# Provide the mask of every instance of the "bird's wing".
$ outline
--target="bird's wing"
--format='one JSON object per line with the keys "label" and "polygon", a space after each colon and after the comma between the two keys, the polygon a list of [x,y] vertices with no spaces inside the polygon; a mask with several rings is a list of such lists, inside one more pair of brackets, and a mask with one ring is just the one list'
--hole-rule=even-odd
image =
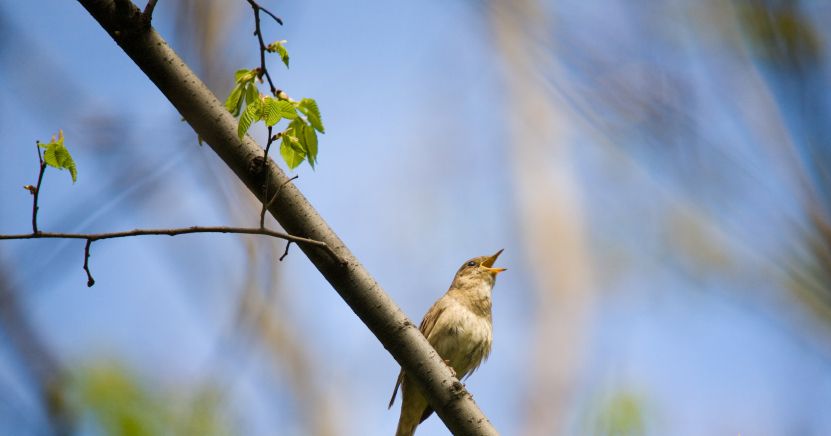
{"label": "bird's wing", "polygon": [[466,380],[476,371],[483,361],[487,360],[491,350],[491,341],[486,343],[482,343],[477,345],[475,349],[472,351],[471,355],[476,356],[482,356],[477,359],[475,358],[473,359],[476,363],[462,378]]}
{"label": "bird's wing", "polygon": [[433,330],[438,320],[446,309],[447,305],[444,298],[441,298],[429,309],[421,323],[419,328],[423,335],[429,340]]}
{"label": "bird's wing", "polygon": [[[428,311],[421,323],[419,329],[425,337],[429,339],[431,331],[435,325],[437,320],[443,312],[446,306],[443,302],[443,299],[439,299]],[[398,376],[390,402],[387,409],[391,408],[396,398],[398,389],[402,383],[404,375],[403,368]]]}
{"label": "bird's wing", "polygon": [[[437,322],[444,312],[447,307],[446,298],[440,298],[428,311],[421,323],[419,329],[432,345],[435,346],[430,339]],[[429,406],[425,408],[419,422],[420,423],[427,419],[433,412],[433,408]]]}

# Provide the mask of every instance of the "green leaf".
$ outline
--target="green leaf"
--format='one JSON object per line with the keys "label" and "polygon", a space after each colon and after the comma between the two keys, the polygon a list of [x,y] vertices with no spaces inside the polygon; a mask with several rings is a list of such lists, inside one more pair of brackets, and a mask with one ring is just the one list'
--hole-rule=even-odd
{"label": "green leaf", "polygon": [[287,135],[296,139],[300,135],[302,135],[302,128],[306,125],[305,121],[301,118],[297,117],[290,123],[284,133],[284,135]]}
{"label": "green leaf", "polygon": [[313,127],[308,125],[304,125],[302,138],[305,143],[305,147],[303,147],[307,150],[307,154],[308,162],[313,169],[317,161],[318,146],[318,142],[317,133]]}
{"label": "green leaf", "polygon": [[43,160],[48,165],[56,168],[60,170],[68,169],[72,177],[73,182],[78,178],[78,174],[75,168],[75,162],[72,161],[72,156],[69,155],[69,151],[63,145],[52,145],[51,147],[47,147],[45,153],[43,153]]}
{"label": "green leaf", "polygon": [[305,157],[305,153],[297,149],[295,145],[296,139],[288,135],[284,135],[280,148],[280,153],[286,163],[290,169],[294,169],[301,164]]}
{"label": "green leaf", "polygon": [[301,143],[299,138],[297,136],[291,135],[287,135],[286,137],[289,141],[292,148],[299,153],[303,154],[304,156],[307,154],[303,144]]}
{"label": "green leaf", "polygon": [[238,135],[241,140],[252,124],[261,118],[261,104],[258,100],[253,103],[248,105],[241,115],[240,115],[238,127]]}
{"label": "green leaf", "polygon": [[286,130],[282,134],[283,138],[289,140],[289,145],[297,151],[305,156],[308,151],[305,144],[303,136],[303,130],[306,125],[304,121],[300,118],[297,118],[291,122]]}
{"label": "green leaf", "polygon": [[250,105],[259,98],[259,93],[257,87],[253,83],[249,83],[246,87],[245,93],[246,103]]}
{"label": "green leaf", "polygon": [[309,122],[314,129],[321,133],[325,133],[321,115],[319,109],[315,100],[310,98],[303,98],[297,105],[298,109],[306,116]]}
{"label": "green leaf", "polygon": [[293,119],[297,118],[297,113],[296,109],[293,104],[288,101],[282,100],[277,100],[278,109],[280,112],[280,117],[288,119]]}
{"label": "green leaf", "polygon": [[288,138],[289,144],[292,147],[298,152],[303,154],[307,159],[311,167],[314,168],[317,161],[318,145],[317,133],[314,128],[306,123],[302,118],[298,117],[290,123],[288,127],[283,133],[284,138]]}
{"label": "green leaf", "polygon": [[235,82],[238,84],[244,84],[242,83],[253,81],[256,76],[256,74],[253,70],[242,69],[235,72]]}
{"label": "green leaf", "polygon": [[43,156],[44,162],[48,165],[61,170],[68,169],[74,184],[77,180],[77,169],[73,159],[64,144],[64,138],[62,130],[60,130],[57,139],[53,135],[52,141],[46,144],[38,143],[40,147],[45,148],[44,157]]}
{"label": "green leaf", "polygon": [[239,115],[241,109],[242,99],[242,85],[237,84],[232,90],[228,98],[226,99],[225,104],[226,109],[234,115],[235,117]]}
{"label": "green leaf", "polygon": [[276,52],[280,57],[282,61],[288,69],[289,65],[289,55],[287,50],[284,45],[288,41],[284,40],[276,41],[272,43],[267,47],[267,51],[272,52]]}
{"label": "green leaf", "polygon": [[262,118],[264,119],[267,126],[272,126],[279,122],[281,118],[281,110],[279,106],[279,101],[271,97],[267,97],[264,101],[263,106],[263,114]]}

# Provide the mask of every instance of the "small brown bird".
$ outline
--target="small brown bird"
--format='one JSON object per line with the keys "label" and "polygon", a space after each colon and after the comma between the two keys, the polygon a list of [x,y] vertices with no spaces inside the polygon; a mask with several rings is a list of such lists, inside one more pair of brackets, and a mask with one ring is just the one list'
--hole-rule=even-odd
{"label": "small brown bird", "polygon": [[[457,272],[449,289],[427,312],[420,326],[420,330],[438,353],[453,370],[460,380],[472,373],[490,353],[492,342],[492,290],[497,274],[507,269],[501,268],[492,268],[494,263],[503,250],[499,250],[494,255],[477,257],[465,262]],[[433,410],[429,405],[427,400],[402,369],[398,377],[389,406],[393,405],[399,386],[402,390],[402,405],[396,436],[412,436],[417,426],[432,414]]]}

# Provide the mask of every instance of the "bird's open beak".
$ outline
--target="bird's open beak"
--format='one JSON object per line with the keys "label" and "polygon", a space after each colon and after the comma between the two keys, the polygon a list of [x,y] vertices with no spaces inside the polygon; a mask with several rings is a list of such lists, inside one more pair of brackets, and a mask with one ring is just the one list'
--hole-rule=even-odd
{"label": "bird's open beak", "polygon": [[493,255],[489,257],[484,261],[482,262],[481,266],[493,274],[497,274],[507,270],[504,268],[494,268],[492,267],[498,257],[502,253],[503,249],[501,249]]}

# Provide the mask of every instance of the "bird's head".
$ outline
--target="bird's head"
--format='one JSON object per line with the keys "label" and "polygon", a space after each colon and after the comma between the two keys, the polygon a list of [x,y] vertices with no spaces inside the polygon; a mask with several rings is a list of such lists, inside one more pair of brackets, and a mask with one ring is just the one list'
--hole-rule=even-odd
{"label": "bird's head", "polygon": [[484,281],[492,286],[495,281],[496,275],[506,270],[505,268],[497,268],[493,267],[496,260],[503,250],[501,249],[491,256],[482,256],[473,258],[467,261],[459,268],[454,279],[454,285],[464,287]]}

